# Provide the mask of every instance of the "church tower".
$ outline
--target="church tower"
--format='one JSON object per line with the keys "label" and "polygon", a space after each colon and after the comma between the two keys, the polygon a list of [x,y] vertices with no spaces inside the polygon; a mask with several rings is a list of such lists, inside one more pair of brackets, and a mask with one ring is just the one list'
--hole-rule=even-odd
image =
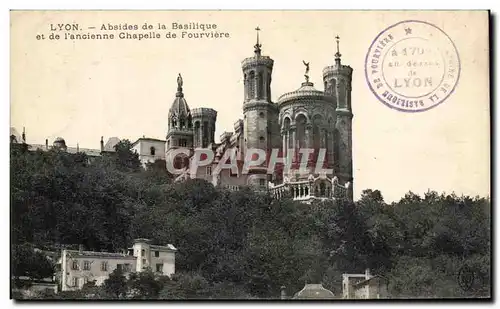
{"label": "church tower", "polygon": [[193,147],[193,125],[191,112],[187,103],[184,97],[183,88],[183,80],[181,74],[179,74],[177,80],[177,89],[176,96],[169,111],[168,120],[168,131],[166,136],[167,144],[167,151],[181,147],[189,148]]}
{"label": "church tower", "polygon": [[351,104],[351,90],[352,74],[353,70],[350,66],[341,64],[341,56],[339,48],[339,38],[337,35],[336,39],[337,47],[337,51],[335,55],[335,65],[331,66],[325,67],[323,71],[323,79],[326,93],[334,97],[336,102],[335,111],[336,117],[334,134],[333,135],[333,159],[333,163],[334,173],[342,184],[350,183],[348,193],[352,198],[353,178],[352,147],[352,120],[353,116]]}
{"label": "church tower", "polygon": [[211,108],[193,108],[192,112],[194,131],[193,138],[194,148],[206,148],[214,144],[215,140],[214,141],[215,136],[217,115],[217,111]]}
{"label": "church tower", "polygon": [[[262,46],[259,41],[259,34],[260,28],[257,26],[257,42],[254,47],[254,56],[242,60],[242,66],[244,85],[244,102],[243,106],[244,120],[244,154],[248,148],[255,148],[264,150],[266,154],[274,147],[278,147],[280,141],[280,137],[278,121],[278,109],[276,104],[272,103],[271,98],[271,87],[272,73],[274,62],[269,56],[263,56],[261,49]],[[249,176],[248,184],[262,187],[267,186],[267,168],[250,170],[253,176]],[[267,159],[264,165],[267,167]]]}

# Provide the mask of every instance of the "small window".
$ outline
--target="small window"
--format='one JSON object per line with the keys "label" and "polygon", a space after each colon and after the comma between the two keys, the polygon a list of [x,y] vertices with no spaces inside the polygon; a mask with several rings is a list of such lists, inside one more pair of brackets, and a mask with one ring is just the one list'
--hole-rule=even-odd
{"label": "small window", "polygon": [[260,136],[260,138],[259,138],[261,142],[264,142],[265,140],[264,136]]}
{"label": "small window", "polygon": [[154,156],[155,154],[155,147],[151,147],[150,150],[150,154]]}
{"label": "small window", "polygon": [[90,261],[84,261],[83,264],[83,270],[88,270],[86,271],[90,270],[91,266],[91,265]]}
{"label": "small window", "polygon": [[103,261],[102,263],[101,261],[101,271],[107,271],[108,269],[108,263],[107,261]]}
{"label": "small window", "polygon": [[163,264],[156,264],[156,272],[158,272],[163,273]]}
{"label": "small window", "polygon": [[259,182],[260,186],[264,187],[265,185],[265,179],[259,179]]}
{"label": "small window", "polygon": [[78,262],[77,260],[73,260],[72,265],[72,270],[76,270],[80,269],[78,267]]}
{"label": "small window", "polygon": [[264,118],[265,116],[266,115],[262,112],[260,112],[259,116],[260,118]]}
{"label": "small window", "polygon": [[206,170],[206,174],[208,175],[212,175],[212,167],[211,166],[207,166]]}
{"label": "small window", "polygon": [[76,277],[73,277],[72,280],[72,285],[73,287],[77,287],[78,285],[78,279],[80,278]]}
{"label": "small window", "polygon": [[160,252],[159,251],[155,251],[155,257],[159,257],[160,256]]}
{"label": "small window", "polygon": [[145,256],[145,251],[143,248],[141,251],[141,256],[145,257],[143,256]]}

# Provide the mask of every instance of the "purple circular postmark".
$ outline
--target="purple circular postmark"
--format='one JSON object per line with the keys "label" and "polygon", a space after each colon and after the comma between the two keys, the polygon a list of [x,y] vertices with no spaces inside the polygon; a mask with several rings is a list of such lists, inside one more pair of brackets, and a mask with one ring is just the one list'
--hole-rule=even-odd
{"label": "purple circular postmark", "polygon": [[446,100],[454,90],[458,82],[461,70],[458,52],[454,43],[446,33],[436,26],[427,22],[415,20],[407,20],[395,24],[382,31],[374,40],[370,46],[365,59],[365,74],[368,85],[377,98],[383,103],[391,108],[405,112],[421,112],[435,107]]}

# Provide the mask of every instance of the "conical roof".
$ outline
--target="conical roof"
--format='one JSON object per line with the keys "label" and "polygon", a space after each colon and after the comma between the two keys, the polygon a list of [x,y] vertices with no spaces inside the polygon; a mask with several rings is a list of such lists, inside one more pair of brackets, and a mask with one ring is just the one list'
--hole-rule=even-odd
{"label": "conical roof", "polygon": [[182,87],[183,83],[183,81],[181,75],[179,74],[177,81],[178,85],[177,90],[176,97],[173,102],[169,111],[170,116],[177,115],[175,116],[180,116],[182,115],[187,116],[190,114],[190,110],[186,100],[185,100]]}

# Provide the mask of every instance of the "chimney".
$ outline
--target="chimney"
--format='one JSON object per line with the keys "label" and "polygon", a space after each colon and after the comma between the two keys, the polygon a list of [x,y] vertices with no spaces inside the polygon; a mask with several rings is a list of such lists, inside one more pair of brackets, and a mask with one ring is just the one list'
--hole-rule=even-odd
{"label": "chimney", "polygon": [[26,140],[25,127],[23,127],[23,131],[22,136],[23,143],[26,143]]}
{"label": "chimney", "polygon": [[48,150],[49,146],[48,145],[48,138],[47,140],[46,138],[45,143],[46,150]]}
{"label": "chimney", "polygon": [[101,152],[105,151],[104,150],[104,145],[103,136],[101,136],[100,144]]}
{"label": "chimney", "polygon": [[285,286],[281,286],[281,297],[279,297],[283,300],[287,298],[286,292],[286,288]]}
{"label": "chimney", "polygon": [[372,277],[370,271],[370,270],[368,267],[365,271],[365,279],[370,279]]}
{"label": "chimney", "polygon": [[84,245],[83,244],[79,244],[79,250],[78,248],[80,254],[81,253],[84,251]]}

